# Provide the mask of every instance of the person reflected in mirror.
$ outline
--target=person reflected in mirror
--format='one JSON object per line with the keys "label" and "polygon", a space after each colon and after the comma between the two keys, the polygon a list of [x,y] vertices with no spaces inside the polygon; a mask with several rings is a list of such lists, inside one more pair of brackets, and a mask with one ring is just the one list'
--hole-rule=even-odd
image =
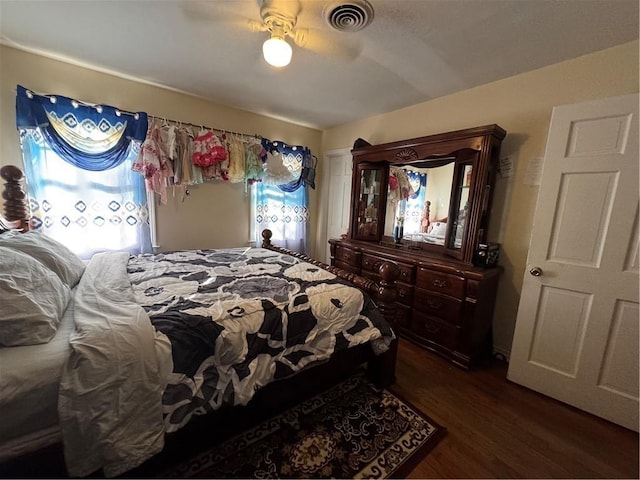
{"label": "person reflected in mirror", "polygon": [[423,215],[422,213],[421,222],[421,232],[426,234],[429,230],[430,223],[430,208],[431,202],[427,199],[424,204]]}

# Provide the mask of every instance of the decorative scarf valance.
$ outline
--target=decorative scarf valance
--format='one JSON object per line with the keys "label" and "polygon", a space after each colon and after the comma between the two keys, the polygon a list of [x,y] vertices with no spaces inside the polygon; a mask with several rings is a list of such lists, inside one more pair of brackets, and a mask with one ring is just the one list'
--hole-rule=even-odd
{"label": "decorative scarf valance", "polygon": [[414,171],[406,170],[402,168],[392,166],[390,169],[389,186],[390,190],[390,199],[395,202],[410,199],[415,199],[420,195],[422,188],[426,186],[427,174]]}
{"label": "decorative scarf valance", "polygon": [[121,164],[129,155],[132,149],[138,148],[145,138],[147,131],[147,114],[143,112],[126,112],[107,105],[92,105],[59,95],[39,95],[18,84],[16,103],[16,120],[18,129],[39,129],[52,150],[68,163],[85,170],[100,171],[111,169]]}
{"label": "decorative scarf valance", "polygon": [[410,186],[414,193],[408,198],[417,198],[420,193],[422,188],[426,186],[427,174],[409,170],[408,169],[407,174]]}
{"label": "decorative scarf valance", "polygon": [[[305,146],[292,146],[280,141],[273,141],[263,138],[262,143],[264,149],[274,157],[267,159],[267,175],[268,183],[276,184],[283,192],[292,192],[298,189],[302,185],[308,185],[315,189],[315,169],[317,161],[316,157],[312,155],[310,149]],[[285,174],[274,173],[269,164],[270,161],[282,167],[279,169]],[[281,157],[281,161],[276,162],[271,158]]]}

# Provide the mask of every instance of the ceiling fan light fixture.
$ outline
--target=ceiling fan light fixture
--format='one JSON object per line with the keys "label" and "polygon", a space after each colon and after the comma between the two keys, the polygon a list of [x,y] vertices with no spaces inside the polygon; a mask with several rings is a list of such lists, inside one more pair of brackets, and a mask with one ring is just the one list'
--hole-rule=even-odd
{"label": "ceiling fan light fixture", "polygon": [[290,63],[292,55],[292,48],[284,39],[277,36],[272,36],[263,43],[263,55],[266,62],[275,67],[282,67],[286,66]]}

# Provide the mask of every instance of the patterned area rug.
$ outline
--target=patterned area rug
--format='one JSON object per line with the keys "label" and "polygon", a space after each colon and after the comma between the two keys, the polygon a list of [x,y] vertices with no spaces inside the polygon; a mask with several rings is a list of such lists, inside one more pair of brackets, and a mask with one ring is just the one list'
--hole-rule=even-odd
{"label": "patterned area rug", "polygon": [[314,397],[186,462],[163,473],[161,477],[188,478],[379,478],[401,477],[411,471],[445,433],[445,429],[387,390],[380,390],[359,374],[323,393]]}

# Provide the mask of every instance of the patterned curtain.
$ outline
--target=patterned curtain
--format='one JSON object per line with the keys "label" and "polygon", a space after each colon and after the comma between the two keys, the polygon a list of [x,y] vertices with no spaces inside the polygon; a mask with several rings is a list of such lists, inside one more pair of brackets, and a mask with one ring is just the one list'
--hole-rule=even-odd
{"label": "patterned curtain", "polygon": [[262,182],[255,183],[252,187],[252,221],[255,241],[260,245],[262,229],[268,228],[273,232],[272,241],[277,245],[301,253],[308,253],[307,234],[309,219],[307,185],[312,185],[314,178],[304,174],[311,153],[307,147],[297,146],[291,146],[279,141],[273,142],[263,139],[262,144],[268,154],[265,177]]}
{"label": "patterned curtain", "polygon": [[257,183],[252,186],[252,201],[256,241],[259,246],[262,240],[261,233],[263,229],[268,228],[273,232],[272,242],[277,245],[301,253],[307,253],[307,232],[309,221],[307,190],[304,185],[293,192],[285,192],[279,189],[278,186],[261,183]]}
{"label": "patterned curtain", "polygon": [[90,258],[95,252],[107,250],[125,250],[132,253],[151,252],[148,206],[143,177],[130,169],[137,155],[147,127],[147,116],[143,113],[132,114],[121,112],[112,107],[87,105],[65,97],[38,95],[18,85],[17,108],[17,126],[20,138],[32,219],[32,228],[41,231],[65,244],[82,258]]}
{"label": "patterned curtain", "polygon": [[[302,185],[308,185],[315,190],[315,169],[317,160],[308,147],[300,146],[290,146],[280,141],[273,142],[263,137],[262,142],[262,146],[268,154],[266,175],[263,181],[266,183],[275,184],[284,192],[294,192]],[[276,159],[280,156],[280,160]]]}

